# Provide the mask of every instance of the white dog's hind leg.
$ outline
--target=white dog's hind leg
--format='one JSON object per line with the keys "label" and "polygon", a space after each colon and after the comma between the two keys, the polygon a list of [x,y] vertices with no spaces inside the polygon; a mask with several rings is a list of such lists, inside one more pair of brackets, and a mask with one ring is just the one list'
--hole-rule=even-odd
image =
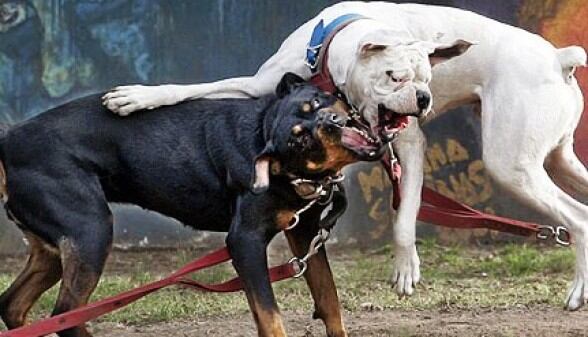
{"label": "white dog's hind leg", "polygon": [[396,286],[396,290],[399,295],[412,295],[414,285],[420,281],[420,262],[415,243],[415,234],[416,220],[421,200],[421,192],[423,181],[423,165],[426,143],[426,139],[415,118],[411,118],[408,128],[402,131],[393,145],[394,150],[402,166],[402,178],[400,187],[402,199],[394,220],[394,256],[392,281]]}
{"label": "white dog's hind leg", "polygon": [[[588,298],[588,225],[586,221],[588,214],[588,207],[567,194],[552,181],[543,165],[547,156],[570,131],[561,127],[565,121],[571,120],[575,106],[569,102],[573,97],[567,95],[567,88],[546,85],[526,92],[521,92],[515,83],[512,88],[503,82],[494,86],[490,96],[482,97],[482,121],[483,157],[488,174],[493,177],[496,182],[516,196],[523,203],[545,216],[555,224],[561,224],[569,229],[576,245],[576,266],[574,281],[566,301],[566,309],[573,310],[580,308]],[[553,99],[554,94],[562,99]]]}
{"label": "white dog's hind leg", "polygon": [[[550,218],[557,224],[561,224],[569,228],[576,244],[576,269],[574,282],[571,288],[566,301],[566,309],[575,310],[581,307],[588,299],[588,246],[588,229],[585,223],[588,212],[588,207],[574,199],[556,186],[543,168],[541,163],[535,163],[524,167],[516,165],[505,167],[504,162],[500,163],[490,161],[486,165],[489,173],[499,184],[513,193],[522,202]],[[495,165],[502,165],[498,170]]]}
{"label": "white dog's hind leg", "polygon": [[565,144],[555,149],[547,158],[545,166],[551,178],[563,189],[584,203],[588,201],[588,171],[575,154],[573,148],[573,139],[569,139]]}

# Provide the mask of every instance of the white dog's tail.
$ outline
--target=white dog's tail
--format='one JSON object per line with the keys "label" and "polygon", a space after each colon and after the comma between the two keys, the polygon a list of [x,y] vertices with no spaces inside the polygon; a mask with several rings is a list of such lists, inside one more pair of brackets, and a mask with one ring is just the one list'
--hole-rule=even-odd
{"label": "white dog's tail", "polygon": [[561,65],[563,72],[564,78],[568,83],[570,82],[577,66],[586,66],[587,60],[587,56],[586,52],[583,47],[577,46],[568,46],[570,47],[559,48],[556,52],[558,60]]}

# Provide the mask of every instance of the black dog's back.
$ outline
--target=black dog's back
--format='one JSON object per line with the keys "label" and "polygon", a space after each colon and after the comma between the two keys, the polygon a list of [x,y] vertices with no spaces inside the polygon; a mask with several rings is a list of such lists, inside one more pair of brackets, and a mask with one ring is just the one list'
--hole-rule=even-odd
{"label": "black dog's back", "polygon": [[[62,214],[71,214],[76,211],[95,212],[96,222],[110,215],[105,201],[132,203],[173,217],[194,228],[226,231],[230,223],[232,201],[235,194],[247,188],[252,176],[252,159],[263,147],[261,125],[265,110],[272,99],[252,100],[235,99],[194,101],[122,118],[109,113],[100,103],[100,95],[92,95],[51,110],[11,129],[0,144],[1,157],[8,174],[8,207],[25,228],[42,234],[42,238],[55,245],[63,234],[77,229],[62,228],[64,223],[73,223],[49,215],[56,212],[55,204],[47,199],[59,200]],[[31,216],[30,207],[46,213],[42,218]],[[60,223],[59,230],[53,231],[51,225]],[[22,209],[25,204],[29,211]]]}

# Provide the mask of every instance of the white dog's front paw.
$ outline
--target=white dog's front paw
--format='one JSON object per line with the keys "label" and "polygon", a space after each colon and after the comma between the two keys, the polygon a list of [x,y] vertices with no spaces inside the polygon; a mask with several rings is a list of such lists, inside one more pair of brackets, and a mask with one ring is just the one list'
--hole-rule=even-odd
{"label": "white dog's front paw", "polygon": [[565,306],[566,310],[574,311],[579,309],[587,302],[588,298],[588,278],[585,277],[588,275],[583,275],[583,273],[577,271],[575,276],[574,281],[569,291]]}
{"label": "white dog's front paw", "polygon": [[133,85],[131,86],[120,86],[113,89],[107,93],[102,97],[103,105],[113,112],[122,116],[126,116],[136,111],[144,109],[152,109],[164,105],[176,104],[176,100],[173,91],[169,90],[164,86],[153,86]]}
{"label": "white dog's front paw", "polygon": [[394,266],[392,277],[392,282],[399,296],[408,296],[412,295],[415,286],[420,280],[420,260],[415,245],[411,245],[406,247],[398,246],[395,247]]}

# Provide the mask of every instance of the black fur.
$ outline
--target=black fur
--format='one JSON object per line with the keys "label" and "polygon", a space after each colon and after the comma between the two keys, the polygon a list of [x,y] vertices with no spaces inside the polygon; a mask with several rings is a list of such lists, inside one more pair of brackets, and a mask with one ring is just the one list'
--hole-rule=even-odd
{"label": "black fur", "polygon": [[[0,158],[6,170],[8,198],[6,206],[24,232],[33,234],[50,246],[62,250],[63,241],[71,244],[85,269],[74,273],[91,272],[100,275],[112,241],[112,220],[108,202],[132,203],[174,218],[186,225],[198,229],[229,232],[227,242],[237,270],[244,281],[247,292],[253,294],[265,308],[274,310],[276,305],[267,276],[266,246],[279,230],[276,225],[276,211],[301,208],[306,202],[297,196],[284,175],[272,176],[269,190],[256,196],[251,190],[255,159],[266,155],[280,162],[283,171],[294,175],[323,176],[334,172],[309,171],[305,166],[305,158],[326,159],[324,150],[316,139],[317,127],[329,128],[332,138],[341,137],[337,127],[329,127],[330,118],[321,118],[322,110],[335,104],[335,98],[301,82],[299,78],[287,75],[278,88],[278,95],[255,100],[241,99],[200,100],[140,113],[124,118],[111,114],[101,104],[100,94],[79,99],[44,113],[11,129],[0,141]],[[292,135],[292,126],[303,123],[307,134],[302,143]],[[302,106],[313,99],[320,100],[320,108],[310,112],[301,110]],[[54,313],[74,309],[70,303],[58,303]],[[0,305],[9,305],[8,300],[6,295],[0,301]],[[61,335],[77,335],[76,329]],[[317,221],[321,209],[313,211]]]}

